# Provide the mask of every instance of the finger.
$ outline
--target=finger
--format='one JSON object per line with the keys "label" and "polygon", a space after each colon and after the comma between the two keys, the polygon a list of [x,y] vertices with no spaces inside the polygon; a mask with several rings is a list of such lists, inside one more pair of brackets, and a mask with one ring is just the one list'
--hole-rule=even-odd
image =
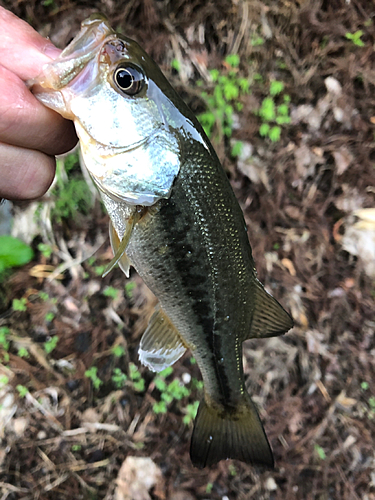
{"label": "finger", "polygon": [[73,148],[76,143],[77,139],[72,122],[64,119],[58,114],[41,104],[30,92],[19,78],[11,72],[0,66],[0,87],[2,91],[0,95],[0,141],[16,146],[38,150],[50,155],[62,154]]}
{"label": "finger", "polygon": [[52,182],[55,171],[55,159],[38,151],[31,150],[0,143],[0,156],[1,160],[0,167],[0,198],[14,199],[34,199],[43,195],[47,190]]}
{"label": "finger", "polygon": [[2,65],[16,74],[23,80],[36,77],[41,72],[43,65],[49,62],[56,57],[61,51],[54,46],[51,42],[44,38],[39,34],[28,24],[4,8],[0,6],[0,23],[1,27],[0,46],[0,60]]}

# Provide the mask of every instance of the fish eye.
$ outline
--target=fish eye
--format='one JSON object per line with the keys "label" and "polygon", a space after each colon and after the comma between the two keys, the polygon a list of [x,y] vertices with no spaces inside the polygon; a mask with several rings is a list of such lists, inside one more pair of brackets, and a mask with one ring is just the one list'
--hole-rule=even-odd
{"label": "fish eye", "polygon": [[145,82],[145,78],[143,73],[137,68],[133,66],[123,64],[118,66],[115,70],[113,75],[113,79],[116,85],[120,90],[128,95],[133,96],[140,92],[143,87]]}

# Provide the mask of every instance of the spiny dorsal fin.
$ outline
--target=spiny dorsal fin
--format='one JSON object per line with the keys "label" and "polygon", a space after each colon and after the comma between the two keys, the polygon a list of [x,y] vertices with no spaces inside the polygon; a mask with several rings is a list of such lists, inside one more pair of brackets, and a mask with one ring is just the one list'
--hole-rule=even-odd
{"label": "spiny dorsal fin", "polygon": [[283,334],[293,327],[293,320],[290,315],[286,312],[276,299],[269,294],[258,280],[256,280],[255,304],[251,326],[249,336],[245,337],[248,339],[253,338],[264,338],[276,336]]}
{"label": "spiny dorsal fin", "polygon": [[246,399],[237,411],[228,411],[224,408],[220,410],[208,404],[205,400],[201,401],[194,426],[191,442],[190,454],[193,465],[200,468],[214,464],[223,459],[231,458],[255,465],[261,465],[270,467],[274,466],[273,455],[257,411],[250,397],[246,395]]}
{"label": "spiny dorsal fin", "polygon": [[138,353],[140,361],[152,371],[159,372],[175,363],[184,353],[186,349],[179,333],[169,318],[162,309],[157,309],[151,318],[148,326],[142,337]]}

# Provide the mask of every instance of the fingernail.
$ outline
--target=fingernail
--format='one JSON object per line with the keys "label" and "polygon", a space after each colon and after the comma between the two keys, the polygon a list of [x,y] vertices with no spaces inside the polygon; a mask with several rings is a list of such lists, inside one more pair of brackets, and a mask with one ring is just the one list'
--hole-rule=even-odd
{"label": "fingernail", "polygon": [[56,59],[59,55],[61,52],[61,50],[56,47],[52,44],[48,43],[45,47],[43,53],[44,51],[44,54],[52,59]]}

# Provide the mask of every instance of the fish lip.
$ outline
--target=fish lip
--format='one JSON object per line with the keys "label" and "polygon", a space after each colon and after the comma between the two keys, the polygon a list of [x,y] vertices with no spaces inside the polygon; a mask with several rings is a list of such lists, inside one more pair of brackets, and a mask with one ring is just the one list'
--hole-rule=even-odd
{"label": "fish lip", "polygon": [[[105,17],[101,15],[95,15],[82,23],[82,29],[86,30],[79,36],[75,37],[56,59],[44,65],[40,74],[34,78],[26,81],[26,86],[33,92],[43,89],[43,91],[61,91],[73,81],[93,59],[97,58],[99,59],[102,48],[108,41],[117,39],[119,37],[110,26]],[[72,61],[76,62],[72,65],[67,64]]]}

